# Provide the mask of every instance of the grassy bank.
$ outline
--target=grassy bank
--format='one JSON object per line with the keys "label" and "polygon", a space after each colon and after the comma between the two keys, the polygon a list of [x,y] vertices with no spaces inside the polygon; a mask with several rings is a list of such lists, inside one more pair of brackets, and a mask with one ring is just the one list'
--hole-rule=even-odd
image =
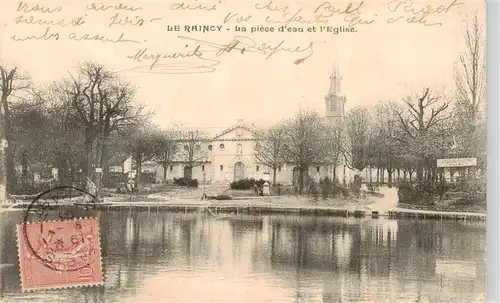
{"label": "grassy bank", "polygon": [[[202,200],[199,190],[184,191],[182,195],[177,191],[161,192],[133,195],[108,193],[96,207],[101,210],[106,211],[120,210],[156,212],[161,211],[184,212],[204,212],[208,210],[212,213],[223,213],[235,215],[240,214],[251,214],[255,215],[280,213],[285,214],[300,214],[348,217],[385,216],[396,219],[401,218],[432,219],[447,219],[486,220],[486,213],[444,211],[437,209],[417,209],[410,205],[408,208],[401,207],[401,203],[397,206],[397,194],[394,189],[381,188],[381,192],[369,192],[357,197],[344,197],[328,198],[305,196],[256,196],[247,191],[235,191],[228,199],[212,200]],[[32,201],[24,200],[10,206],[20,209],[26,208]],[[75,203],[65,203],[69,208]]]}
{"label": "grassy bank", "polygon": [[312,206],[340,207],[361,208],[373,204],[376,200],[380,198],[380,194],[376,197],[369,195],[363,198],[347,197],[341,197],[324,199],[320,198],[316,199],[306,196],[255,196],[247,195],[223,196],[229,198],[203,200],[198,197],[183,197],[160,195],[154,195],[145,196],[123,195],[115,195],[111,197],[105,197],[103,203],[160,203],[174,203],[191,204],[200,202],[205,203],[232,204],[256,204],[263,203],[275,205]]}

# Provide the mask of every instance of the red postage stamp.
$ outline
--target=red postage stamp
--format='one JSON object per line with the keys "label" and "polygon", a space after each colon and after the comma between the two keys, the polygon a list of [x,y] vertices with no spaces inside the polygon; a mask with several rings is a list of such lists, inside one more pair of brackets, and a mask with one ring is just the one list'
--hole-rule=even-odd
{"label": "red postage stamp", "polygon": [[61,221],[52,221],[20,224],[17,229],[21,284],[23,291],[30,290],[86,286],[103,285],[101,258],[99,222],[97,218],[86,218]]}

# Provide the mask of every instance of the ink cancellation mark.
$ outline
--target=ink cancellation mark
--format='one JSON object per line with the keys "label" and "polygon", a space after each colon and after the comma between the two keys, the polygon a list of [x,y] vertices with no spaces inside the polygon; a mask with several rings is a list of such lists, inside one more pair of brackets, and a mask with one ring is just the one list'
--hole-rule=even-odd
{"label": "ink cancellation mark", "polygon": [[57,186],[39,194],[36,196],[27,208],[24,216],[23,223],[35,223],[50,220],[64,220],[75,219],[70,207],[76,207],[86,211],[95,209],[98,201],[94,195],[82,189],[71,186]]}

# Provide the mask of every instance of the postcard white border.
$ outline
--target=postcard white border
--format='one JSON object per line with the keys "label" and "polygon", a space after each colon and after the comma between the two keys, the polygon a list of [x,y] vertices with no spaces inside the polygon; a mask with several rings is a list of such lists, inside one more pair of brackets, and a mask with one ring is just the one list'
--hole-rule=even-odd
{"label": "postcard white border", "polygon": [[499,58],[500,10],[500,4],[496,1],[487,1],[487,84],[488,118],[488,148],[487,165],[488,169],[487,192],[488,205],[487,236],[487,290],[488,294],[487,299],[488,302],[500,302],[500,284],[499,277],[500,267],[499,258],[500,252],[499,248],[500,238],[500,210],[499,206],[500,198],[500,162],[499,158],[500,152],[500,122],[499,89],[500,85],[499,76],[499,70],[500,62]]}

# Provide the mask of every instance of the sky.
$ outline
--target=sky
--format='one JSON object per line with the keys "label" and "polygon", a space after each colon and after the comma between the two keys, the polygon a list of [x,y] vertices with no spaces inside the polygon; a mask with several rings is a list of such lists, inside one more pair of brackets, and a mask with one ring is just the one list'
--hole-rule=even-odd
{"label": "sky", "polygon": [[[233,125],[239,119],[258,125],[269,125],[292,115],[301,107],[314,108],[324,113],[326,95],[334,64],[338,64],[342,78],[342,92],[347,98],[347,109],[357,106],[369,106],[383,100],[401,100],[402,96],[419,91],[428,86],[451,95],[453,88],[453,66],[464,47],[463,33],[465,16],[478,12],[480,20],[484,22],[485,3],[481,1],[456,1],[448,11],[427,16],[425,20],[429,23],[442,23],[442,25],[426,26],[404,21],[413,16],[420,18],[422,14],[411,15],[428,5],[432,10],[449,7],[452,1],[411,2],[365,1],[354,14],[366,20],[375,20],[372,24],[354,26],[356,32],[335,34],[324,32],[266,32],[262,33],[234,32],[235,22],[222,23],[227,14],[253,15],[247,26],[272,26],[266,19],[283,20],[279,10],[255,9],[256,2],[263,8],[266,2],[220,1],[190,2],[193,9],[178,9],[181,2],[172,1],[122,2],[122,7],[134,5],[135,11],[108,8],[104,11],[87,10],[85,1],[72,2],[40,1],[38,9],[32,3],[18,11],[19,1],[4,1],[0,3],[0,20],[6,20],[0,31],[0,62],[9,66],[18,65],[37,84],[46,84],[68,76],[80,62],[89,60],[103,64],[137,87],[137,102],[146,105],[155,112],[154,121],[163,128],[176,122],[203,127],[216,127]],[[126,57],[146,48],[149,53],[172,53],[194,49],[195,41],[178,39],[180,35],[213,43],[228,44],[236,34],[249,37],[257,42],[275,46],[283,39],[283,48],[305,48],[312,43],[313,52],[293,53],[281,51],[266,60],[266,54],[232,51],[217,58],[220,62],[214,72],[191,74],[163,74],[141,73],[132,68],[149,64],[136,62]],[[293,1],[271,2],[274,8],[287,8],[292,14],[299,10],[300,15],[309,20],[315,10],[329,12],[328,8],[345,9],[349,2]],[[16,20],[51,20],[66,23],[79,16],[84,16],[85,24],[76,27],[51,25],[49,32],[59,34],[60,39],[48,38],[14,41],[23,37],[42,36],[47,26],[16,24]],[[166,30],[167,25],[221,25],[232,30],[219,32],[174,32]],[[77,41],[69,39],[72,32],[74,37],[101,35],[117,39],[121,34],[137,43],[105,43],[98,41]],[[119,17],[128,17],[132,20],[146,19],[144,26],[108,25],[117,12]],[[344,15],[330,18],[329,26],[347,26]],[[216,4],[216,9],[205,11],[194,8],[197,3],[206,7]],[[41,6],[57,10],[52,13],[41,13]],[[295,59],[311,55],[300,64],[294,64]],[[390,25],[386,20],[404,17]],[[308,27],[295,22],[295,26]],[[119,5],[113,1],[106,4]],[[361,2],[352,2],[356,7]],[[95,8],[102,3],[95,2]]]}

